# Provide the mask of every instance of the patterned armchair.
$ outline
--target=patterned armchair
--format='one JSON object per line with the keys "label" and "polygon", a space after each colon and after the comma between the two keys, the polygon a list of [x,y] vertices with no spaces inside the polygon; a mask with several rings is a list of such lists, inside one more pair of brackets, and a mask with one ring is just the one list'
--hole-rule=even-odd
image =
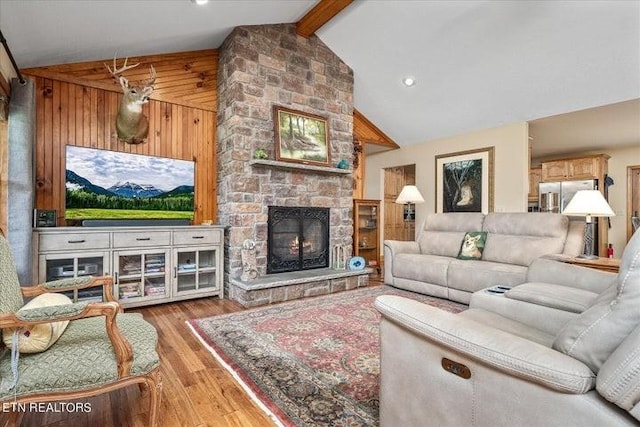
{"label": "patterned armchair", "polygon": [[[0,330],[13,329],[12,341],[3,349],[0,341],[0,403],[6,412],[6,408],[14,408],[7,421],[7,425],[19,425],[23,414],[19,409],[28,403],[58,401],[93,396],[137,383],[147,385],[150,403],[148,425],[153,426],[157,425],[158,410],[160,405],[161,385],[159,374],[159,359],[156,349],[158,337],[156,330],[138,314],[123,313],[119,303],[113,299],[111,277],[90,277],[63,279],[30,287],[20,287],[8,244],[5,238],[0,234]],[[86,302],[22,309],[24,302],[23,297],[34,297],[44,294],[98,286],[103,287],[104,302]],[[57,340],[44,351],[32,353],[17,353],[20,334],[29,337],[29,328],[41,325],[60,324],[61,320],[69,323]]]}

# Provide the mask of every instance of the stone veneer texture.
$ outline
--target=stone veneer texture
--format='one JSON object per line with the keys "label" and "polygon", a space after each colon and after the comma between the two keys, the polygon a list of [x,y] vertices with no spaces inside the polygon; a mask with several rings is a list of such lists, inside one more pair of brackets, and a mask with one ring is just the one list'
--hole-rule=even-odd
{"label": "stone veneer texture", "polygon": [[353,71],[315,36],[306,39],[295,34],[295,24],[248,26],[235,28],[219,49],[217,142],[218,176],[218,218],[220,224],[228,226],[225,249],[226,287],[229,277],[238,278],[242,271],[241,250],[245,238],[256,241],[259,275],[266,275],[267,234],[267,214],[269,205],[331,207],[330,244],[351,244],[353,231],[352,208],[353,179],[351,175],[341,175],[305,170],[285,170],[249,164],[255,150],[262,147],[269,155],[269,159],[275,159],[273,106],[278,105],[328,118],[331,162],[332,167],[345,158],[351,165],[353,152]]}

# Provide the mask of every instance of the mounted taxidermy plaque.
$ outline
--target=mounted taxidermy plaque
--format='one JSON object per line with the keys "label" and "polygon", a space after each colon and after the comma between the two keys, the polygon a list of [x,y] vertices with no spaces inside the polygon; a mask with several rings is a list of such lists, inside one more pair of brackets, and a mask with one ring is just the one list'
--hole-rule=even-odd
{"label": "mounted taxidermy plaque", "polygon": [[125,59],[123,66],[118,70],[115,57],[112,70],[106,63],[105,66],[109,72],[120,84],[123,90],[124,95],[121,101],[116,118],[116,127],[118,139],[130,144],[138,144],[143,142],[147,138],[149,125],[147,117],[142,112],[142,107],[149,102],[149,98],[154,90],[153,84],[156,78],[155,69],[150,65],[150,78],[136,84],[130,84],[128,80],[122,76],[123,72],[139,65],[141,63],[127,66],[127,59]]}

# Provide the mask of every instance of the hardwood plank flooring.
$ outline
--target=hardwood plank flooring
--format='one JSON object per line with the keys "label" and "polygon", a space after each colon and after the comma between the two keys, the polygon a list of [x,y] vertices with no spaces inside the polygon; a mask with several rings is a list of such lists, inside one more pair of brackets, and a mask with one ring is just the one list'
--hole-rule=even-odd
{"label": "hardwood plank flooring", "polygon": [[[274,425],[272,421],[254,404],[226,370],[220,366],[207,349],[202,346],[184,322],[189,319],[205,317],[243,310],[240,305],[230,300],[214,298],[205,298],[196,300],[125,310],[129,312],[139,312],[157,328],[159,335],[158,349],[161,360],[161,371],[163,388],[160,415],[160,426],[171,426],[261,427]],[[26,427],[62,427],[75,426],[127,427],[147,427],[148,396],[146,390],[131,386],[110,393],[70,402],[88,402],[91,406],[91,413],[46,412],[42,413],[25,413],[21,426]],[[0,425],[4,421],[0,415]]]}
{"label": "hardwood plank flooring", "polygon": [[[126,310],[128,312],[139,312],[156,327],[159,335],[158,351],[161,359],[161,371],[163,388],[160,415],[160,426],[172,427],[176,426],[195,427],[213,426],[218,427],[262,427],[276,425],[250,399],[229,373],[223,368],[193,334],[185,322],[189,319],[206,317],[243,310],[242,306],[232,300],[215,298],[204,298],[194,300]],[[74,403],[90,403],[90,413],[49,412],[41,413],[27,412],[22,421],[22,427],[78,427],[82,426],[101,427],[147,427],[148,395],[145,389],[133,386],[85,399],[67,401]],[[382,284],[382,275],[372,274],[370,284]],[[5,422],[4,414],[0,413],[0,426]]]}

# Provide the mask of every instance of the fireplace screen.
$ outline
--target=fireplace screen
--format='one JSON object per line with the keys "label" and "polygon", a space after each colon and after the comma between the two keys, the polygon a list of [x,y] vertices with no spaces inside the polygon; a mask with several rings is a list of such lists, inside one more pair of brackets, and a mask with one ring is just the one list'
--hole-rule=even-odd
{"label": "fireplace screen", "polygon": [[268,249],[267,274],[329,267],[329,208],[290,207],[270,206],[268,216],[268,238],[267,245]]}

